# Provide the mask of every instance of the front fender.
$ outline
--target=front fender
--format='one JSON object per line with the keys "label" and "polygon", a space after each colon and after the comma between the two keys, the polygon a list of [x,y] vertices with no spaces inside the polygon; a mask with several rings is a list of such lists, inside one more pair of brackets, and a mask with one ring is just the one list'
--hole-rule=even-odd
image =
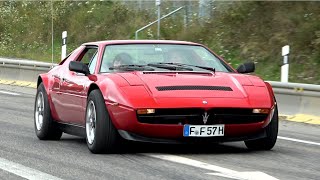
{"label": "front fender", "polygon": [[37,85],[37,89],[40,84],[40,83],[44,83],[43,84],[48,95],[49,95],[49,79],[47,74],[41,74],[38,76]]}
{"label": "front fender", "polygon": [[266,86],[268,89],[270,96],[271,103],[272,101],[275,105],[276,102],[276,99],[271,85],[269,84],[271,83],[265,82]]}

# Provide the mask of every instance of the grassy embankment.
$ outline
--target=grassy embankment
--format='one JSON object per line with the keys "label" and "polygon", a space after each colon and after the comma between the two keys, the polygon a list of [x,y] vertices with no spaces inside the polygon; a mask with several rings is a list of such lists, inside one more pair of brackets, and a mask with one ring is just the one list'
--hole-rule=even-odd
{"label": "grassy embankment", "polygon": [[[290,63],[290,77],[289,81],[305,83],[320,84],[320,74],[318,70],[320,66],[320,20],[320,2],[276,2],[217,2],[211,18],[200,22],[196,13],[190,20],[186,29],[183,22],[184,10],[174,16],[161,22],[161,39],[172,39],[185,40],[203,43],[223,57],[236,68],[240,62],[251,61],[256,62],[257,68],[256,73],[267,80],[280,81],[280,66],[282,62],[281,47],[288,44],[291,46]],[[116,2],[81,1],[77,2],[65,1],[67,2],[54,2],[53,10],[54,26],[54,58],[57,63],[60,59],[61,31],[68,30],[68,53],[83,42],[110,39],[134,39],[134,31],[157,18],[153,10],[144,10],[136,11]],[[51,2],[23,2],[19,1],[7,2],[1,1],[0,6],[0,56],[23,58],[46,61],[51,61]],[[138,35],[143,39],[155,39],[157,31],[155,25]],[[170,1],[163,4],[163,14],[172,10]]]}

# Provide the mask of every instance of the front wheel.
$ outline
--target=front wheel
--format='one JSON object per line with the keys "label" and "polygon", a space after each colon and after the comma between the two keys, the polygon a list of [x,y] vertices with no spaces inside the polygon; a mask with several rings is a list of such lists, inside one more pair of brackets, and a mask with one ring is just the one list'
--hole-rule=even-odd
{"label": "front wheel", "polygon": [[93,90],[89,95],[86,110],[86,139],[89,150],[93,153],[111,153],[115,152],[120,137],[110,118],[106,108],[104,100],[102,95],[99,90]]}
{"label": "front wheel", "polygon": [[37,136],[40,140],[58,140],[60,139],[62,135],[62,131],[58,128],[56,123],[53,120],[51,114],[50,106],[49,105],[48,96],[44,87],[43,83],[41,83],[38,87],[35,101],[34,112],[34,120],[35,132]]}
{"label": "front wheel", "polygon": [[277,139],[279,122],[278,121],[278,110],[276,105],[274,112],[271,122],[265,127],[266,133],[267,136],[261,139],[246,141],[245,140],[245,145],[246,145],[248,149],[257,150],[269,150],[273,148],[275,144]]}

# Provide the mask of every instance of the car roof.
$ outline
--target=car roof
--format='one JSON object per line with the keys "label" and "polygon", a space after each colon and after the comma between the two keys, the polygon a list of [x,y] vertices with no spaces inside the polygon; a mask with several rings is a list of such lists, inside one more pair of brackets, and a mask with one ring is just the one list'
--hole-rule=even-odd
{"label": "car roof", "polygon": [[122,44],[157,44],[175,44],[192,45],[202,45],[200,44],[186,41],[168,40],[105,40],[107,41],[102,41],[90,42],[82,44],[83,45],[97,45],[97,46],[101,45],[105,45]]}

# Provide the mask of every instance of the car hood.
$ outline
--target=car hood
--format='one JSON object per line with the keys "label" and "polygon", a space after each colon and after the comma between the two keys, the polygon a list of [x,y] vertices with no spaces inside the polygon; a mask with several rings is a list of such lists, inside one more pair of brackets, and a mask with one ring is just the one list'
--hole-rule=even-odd
{"label": "car hood", "polygon": [[222,73],[224,72],[209,73],[205,72],[201,73],[197,72],[163,72],[159,73],[155,72],[134,72],[132,73],[117,73],[122,77],[132,86],[145,86],[145,87],[153,98],[235,98],[242,99],[248,97],[248,93],[245,87],[248,86],[255,87],[253,86],[261,87],[265,86],[264,82],[258,77],[234,73]]}

